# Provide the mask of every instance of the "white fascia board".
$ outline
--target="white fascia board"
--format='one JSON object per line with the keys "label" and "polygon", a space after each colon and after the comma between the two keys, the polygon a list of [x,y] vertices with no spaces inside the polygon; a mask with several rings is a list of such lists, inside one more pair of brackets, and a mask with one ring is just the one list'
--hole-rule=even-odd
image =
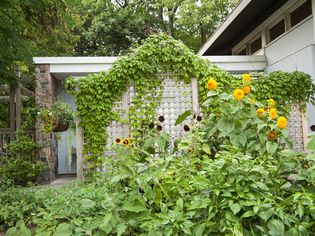
{"label": "white fascia board", "polygon": [[51,64],[49,65],[58,64],[83,64],[81,65],[88,64],[112,64],[119,58],[117,57],[34,57],[33,60],[34,64]]}
{"label": "white fascia board", "polygon": [[210,61],[214,63],[223,62],[231,63],[248,62],[265,62],[265,56],[263,55],[256,55],[244,56],[230,55],[228,56],[201,56],[201,57]]}
{"label": "white fascia board", "polygon": [[198,55],[203,55],[206,51],[214,42],[225,30],[230,24],[244,9],[252,0],[242,0],[237,6],[225,20],[217,29],[213,34],[201,48],[198,53]]}
{"label": "white fascia board", "polygon": [[227,71],[231,72],[235,72],[240,71],[240,72],[259,71],[263,71],[266,67],[266,60],[265,56],[237,56],[231,55],[233,56],[203,56],[202,58],[209,60],[210,62]]}

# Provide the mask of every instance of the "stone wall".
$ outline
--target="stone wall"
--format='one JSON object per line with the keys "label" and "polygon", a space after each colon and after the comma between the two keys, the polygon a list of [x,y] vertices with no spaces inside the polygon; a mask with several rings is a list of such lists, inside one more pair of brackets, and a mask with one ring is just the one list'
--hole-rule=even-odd
{"label": "stone wall", "polygon": [[[41,145],[38,155],[38,159],[43,162],[47,163],[48,169],[43,173],[39,177],[38,182],[43,183],[50,183],[56,178],[57,160],[56,139],[54,133],[46,134],[42,132],[41,133],[40,124],[38,120],[35,127],[36,129],[36,142]],[[50,73],[50,65],[36,65],[35,69],[36,77],[36,88],[35,92],[36,96],[35,101],[37,108],[46,107],[50,108],[52,106],[56,96],[55,92],[56,90],[56,81]]]}

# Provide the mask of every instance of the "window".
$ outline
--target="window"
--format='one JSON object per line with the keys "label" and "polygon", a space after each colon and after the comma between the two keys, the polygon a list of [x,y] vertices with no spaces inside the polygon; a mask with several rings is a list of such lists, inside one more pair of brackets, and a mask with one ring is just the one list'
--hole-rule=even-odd
{"label": "window", "polygon": [[247,55],[246,48],[246,47],[240,51],[235,54],[237,55]]}
{"label": "window", "polygon": [[258,37],[257,39],[250,43],[250,53],[253,54],[262,48],[262,42],[261,37]]}
{"label": "window", "polygon": [[284,19],[282,20],[269,29],[269,42],[273,41],[275,39],[285,32],[285,23]]}
{"label": "window", "polygon": [[312,15],[312,9],[311,0],[308,0],[292,12],[291,11],[290,17],[291,23],[291,27],[292,27],[296,25],[303,20],[309,16]]}

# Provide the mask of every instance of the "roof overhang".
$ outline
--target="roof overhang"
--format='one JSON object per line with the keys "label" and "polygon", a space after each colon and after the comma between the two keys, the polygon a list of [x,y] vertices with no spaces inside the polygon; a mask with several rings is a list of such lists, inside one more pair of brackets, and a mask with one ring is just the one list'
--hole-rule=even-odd
{"label": "roof overhang", "polygon": [[214,33],[208,40],[201,48],[198,53],[200,55],[232,55],[231,49],[247,35],[252,31],[289,0],[242,0],[226,19],[217,29]]}
{"label": "roof overhang", "polygon": [[[34,57],[33,60],[35,65],[50,65],[50,72],[54,78],[62,80],[71,76],[78,77],[83,77],[89,75],[87,74],[100,73],[98,72],[109,70],[114,62],[119,58],[117,57]],[[236,74],[240,74],[245,72],[256,71],[262,71],[266,68],[266,63],[265,56],[205,56],[201,57],[208,60],[219,67],[231,73]]]}
{"label": "roof overhang", "polygon": [[66,78],[70,76],[85,76],[92,73],[97,73],[101,71],[105,71],[109,69],[112,65],[119,57],[33,57],[33,61],[35,65],[48,64],[50,65],[50,73],[53,74],[56,79],[62,79]]}

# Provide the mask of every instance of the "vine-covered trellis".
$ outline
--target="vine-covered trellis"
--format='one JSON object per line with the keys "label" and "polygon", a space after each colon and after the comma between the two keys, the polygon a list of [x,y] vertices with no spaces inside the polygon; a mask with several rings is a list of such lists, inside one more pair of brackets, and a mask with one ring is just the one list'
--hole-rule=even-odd
{"label": "vine-covered trellis", "polygon": [[[151,122],[157,118],[158,107],[163,97],[163,79],[159,78],[166,73],[174,75],[174,81],[180,81],[185,84],[194,83],[194,87],[199,89],[192,94],[201,105],[206,98],[207,90],[204,86],[210,77],[214,78],[218,83],[217,91],[230,91],[240,85],[241,81],[238,77],[234,76],[215,66],[206,60],[196,55],[182,43],[164,34],[150,36],[142,46],[138,47],[131,53],[117,60],[109,71],[96,74],[92,74],[78,80],[70,77],[66,82],[66,88],[74,95],[80,120],[79,126],[83,128],[85,143],[83,151],[88,168],[93,170],[102,164],[110,129],[109,127],[113,121],[118,122],[124,127],[122,134],[126,135],[129,131],[132,138],[140,142],[140,137],[149,131]],[[315,89],[310,77],[300,72],[288,73],[278,72],[269,76],[258,75],[259,79],[253,82],[252,90],[258,98],[263,99],[275,98],[284,107],[302,101],[312,101]],[[127,94],[130,89],[134,90],[131,103],[124,101],[119,113],[113,107],[121,100],[128,99]],[[283,89],[280,99],[278,92],[281,85]],[[196,103],[194,112],[199,112]],[[276,86],[271,85],[276,82],[281,84]],[[210,112],[203,109],[204,113]],[[285,77],[282,83],[281,77]],[[285,100],[287,104],[282,104]],[[280,80],[275,81],[276,77]]]}

